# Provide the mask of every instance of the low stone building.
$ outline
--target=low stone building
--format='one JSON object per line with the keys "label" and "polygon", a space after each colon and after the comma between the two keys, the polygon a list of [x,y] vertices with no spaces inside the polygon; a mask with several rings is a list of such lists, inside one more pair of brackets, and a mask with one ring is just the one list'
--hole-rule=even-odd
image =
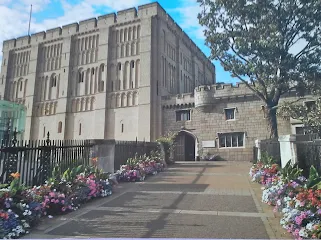
{"label": "low stone building", "polygon": [[[202,86],[195,88],[194,93],[183,94],[174,96],[166,96],[162,98],[163,112],[163,132],[169,132],[180,133],[177,137],[175,158],[181,160],[194,160],[197,156],[201,157],[207,154],[211,154],[218,155],[224,159],[239,161],[249,161],[253,159],[253,148],[256,139],[265,139],[269,138],[269,130],[263,103],[245,84],[241,83],[234,86],[230,84]],[[292,119],[289,121],[278,118],[278,129],[279,135],[294,134],[302,134],[302,124]],[[290,101],[297,99],[295,91],[281,98],[280,103],[285,100]],[[307,97],[301,100],[305,104],[314,101],[313,97]]]}

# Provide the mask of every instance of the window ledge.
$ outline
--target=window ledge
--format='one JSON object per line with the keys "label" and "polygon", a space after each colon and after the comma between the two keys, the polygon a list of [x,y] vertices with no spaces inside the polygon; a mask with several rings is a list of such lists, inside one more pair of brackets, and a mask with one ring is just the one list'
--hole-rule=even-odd
{"label": "window ledge", "polygon": [[218,147],[218,149],[230,149],[228,150],[233,149],[243,149],[246,147],[244,146],[242,147]]}

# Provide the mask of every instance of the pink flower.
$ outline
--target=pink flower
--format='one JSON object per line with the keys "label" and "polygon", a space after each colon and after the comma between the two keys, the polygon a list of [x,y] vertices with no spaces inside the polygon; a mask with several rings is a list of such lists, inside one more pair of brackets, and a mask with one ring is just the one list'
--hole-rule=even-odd
{"label": "pink flower", "polygon": [[54,203],[55,201],[55,199],[51,199],[51,202]]}
{"label": "pink flower", "polygon": [[54,192],[50,192],[49,195],[50,197],[54,197],[55,195],[55,193]]}
{"label": "pink flower", "polygon": [[64,208],[63,206],[61,210],[64,212],[66,210],[65,206]]}
{"label": "pink flower", "polygon": [[66,202],[63,200],[61,200],[61,203],[64,204]]}
{"label": "pink flower", "polygon": [[59,200],[55,200],[55,203],[58,204],[59,202]]}
{"label": "pink flower", "polygon": [[[295,216],[295,220],[297,225],[301,225],[302,224],[302,220],[303,220],[301,216],[297,216],[296,218]],[[298,230],[297,228],[296,230]]]}

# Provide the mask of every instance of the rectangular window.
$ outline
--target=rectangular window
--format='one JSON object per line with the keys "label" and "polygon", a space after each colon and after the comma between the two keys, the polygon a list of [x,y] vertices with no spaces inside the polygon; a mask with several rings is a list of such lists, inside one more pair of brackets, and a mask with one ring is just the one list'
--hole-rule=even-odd
{"label": "rectangular window", "polygon": [[316,108],[316,102],[313,100],[309,101],[305,101],[304,104],[306,107],[308,111],[314,111]]}
{"label": "rectangular window", "polygon": [[296,127],[295,130],[296,130],[296,134],[301,135],[305,135],[305,131],[303,127]]}
{"label": "rectangular window", "polygon": [[227,108],[229,109],[224,109],[225,115],[225,119],[228,120],[234,120],[235,118],[235,108]]}
{"label": "rectangular window", "polygon": [[243,147],[244,145],[244,138],[245,134],[242,132],[237,132],[233,133],[219,133],[219,147],[222,148],[228,148]]}
{"label": "rectangular window", "polygon": [[190,111],[191,110],[178,110],[180,111],[176,111],[176,121],[186,121],[191,120]]}

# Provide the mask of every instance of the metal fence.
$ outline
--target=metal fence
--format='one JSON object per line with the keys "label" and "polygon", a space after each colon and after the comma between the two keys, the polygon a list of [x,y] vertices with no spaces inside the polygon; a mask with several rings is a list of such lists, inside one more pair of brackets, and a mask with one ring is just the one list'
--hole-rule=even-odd
{"label": "metal fence", "polygon": [[17,133],[16,129],[13,133],[13,139],[10,141],[2,141],[0,152],[0,183],[9,183],[13,177],[9,176],[13,173],[20,173],[20,180],[21,184],[25,184],[27,186],[31,186],[43,184],[51,175],[53,168],[57,165],[59,165],[61,173],[67,169],[81,165],[88,165],[90,162],[90,152],[92,145],[89,140],[60,140],[54,141],[50,140],[49,131],[46,140],[40,141],[17,141]]}
{"label": "metal fence", "polygon": [[273,138],[275,139],[269,139],[261,140],[260,146],[261,152],[262,154],[266,153],[268,155],[272,157],[280,164],[281,162],[280,145],[280,144],[277,138]]}
{"label": "metal fence", "polygon": [[301,169],[303,169],[303,175],[308,178],[310,167],[313,165],[319,173],[320,175],[321,173],[321,140],[311,140],[309,141],[301,141],[296,142],[297,152],[298,164]]}
{"label": "metal fence", "polygon": [[258,159],[258,149],[259,151],[258,147],[254,146],[253,149],[253,159],[252,163],[255,164],[257,163]]}
{"label": "metal fence", "polygon": [[147,154],[145,155],[150,156],[151,152],[154,151],[158,150],[159,144],[155,142],[148,142],[128,141],[116,141],[115,147],[114,166],[115,169],[119,169],[121,165],[125,164],[128,158],[134,158],[136,153],[141,156],[142,155]]}

